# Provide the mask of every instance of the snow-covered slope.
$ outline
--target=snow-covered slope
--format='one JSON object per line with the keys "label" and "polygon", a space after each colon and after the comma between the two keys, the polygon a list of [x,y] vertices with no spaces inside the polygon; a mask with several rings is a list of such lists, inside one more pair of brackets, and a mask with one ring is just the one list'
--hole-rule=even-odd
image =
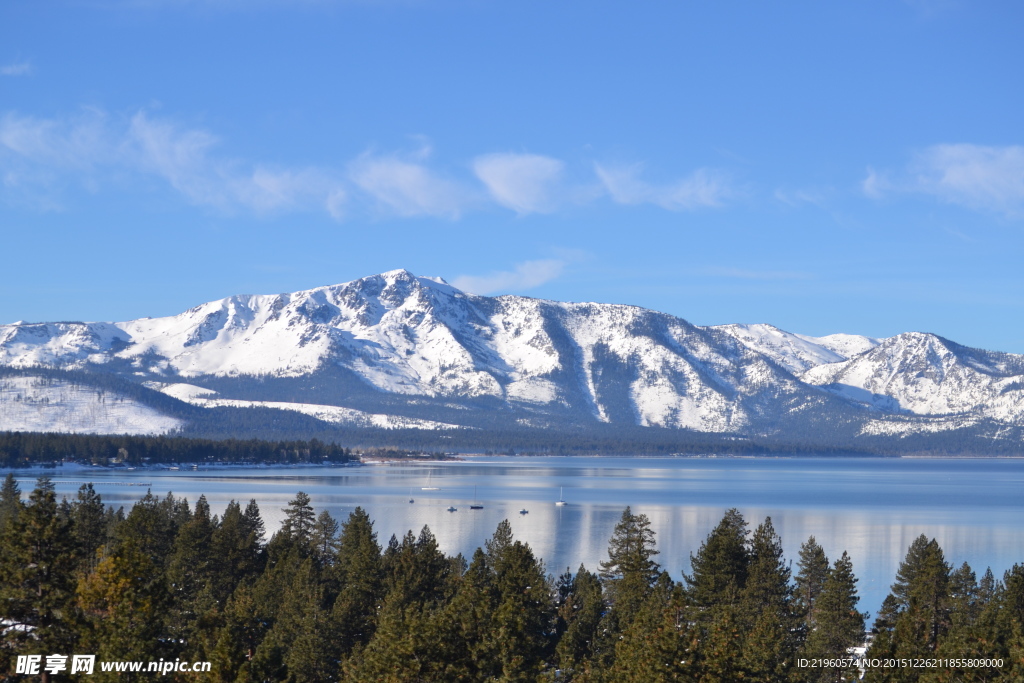
{"label": "snow-covered slope", "polygon": [[801,378],[806,382],[821,386],[844,397],[890,412],[902,412],[923,415],[946,415],[970,412],[999,421],[1021,424],[1024,420],[1024,356],[986,351],[964,347],[932,334],[905,333],[885,340],[878,346],[849,360],[810,368]]}
{"label": "snow-covered slope", "polygon": [[156,382],[146,382],[147,386],[173,397],[200,407],[210,408],[217,407],[233,407],[244,408],[259,407],[296,412],[310,416],[327,423],[352,427],[372,427],[386,429],[425,429],[429,430],[460,429],[459,425],[386,414],[373,414],[358,410],[338,406],[279,401],[259,401],[218,398],[216,391],[184,383],[165,384]]}
{"label": "snow-covered slope", "polygon": [[844,334],[835,334],[822,337],[814,337],[787,332],[769,324],[731,324],[714,327],[731,335],[750,349],[767,356],[794,374],[800,374],[813,367],[824,364],[839,362],[873,348],[879,344],[879,340],[864,336]]}
{"label": "snow-covered slope", "polygon": [[414,396],[480,399],[582,412],[602,421],[689,428],[705,431],[735,431],[750,423],[752,407],[767,395],[806,393],[807,389],[792,376],[722,332],[695,327],[678,318],[631,306],[561,303],[511,296],[492,298],[467,295],[438,280],[416,277],[406,271],[394,271],[341,285],[276,296],[237,296],[198,306],[178,316],[117,323],[20,324],[0,327],[0,363],[18,367],[39,364],[61,368],[103,367],[152,379],[260,375],[295,377],[310,375],[330,365],[340,366],[382,393]]}
{"label": "snow-covered slope", "polygon": [[693,326],[683,319],[633,306],[555,302],[516,296],[482,297],[463,293],[442,281],[397,270],[343,284],[281,295],[235,296],[198,306],[177,316],[112,323],[22,323],[0,326],[0,366],[40,366],[113,373],[136,382],[158,382],[164,392],[196,405],[283,407],[333,423],[442,429],[457,425],[604,423],[682,428],[706,432],[770,433],[791,416],[838,416],[849,424],[883,411],[935,415],[976,411],[979,416],[1013,422],[1024,414],[1020,393],[1022,357],[970,350],[936,338],[918,344],[907,334],[885,340],[843,334],[815,337],[793,334],[768,325]]}
{"label": "snow-covered slope", "polygon": [[126,397],[76,383],[29,376],[15,377],[0,377],[0,431],[29,431],[108,434],[161,434],[179,427],[182,421],[163,414],[153,408]]}

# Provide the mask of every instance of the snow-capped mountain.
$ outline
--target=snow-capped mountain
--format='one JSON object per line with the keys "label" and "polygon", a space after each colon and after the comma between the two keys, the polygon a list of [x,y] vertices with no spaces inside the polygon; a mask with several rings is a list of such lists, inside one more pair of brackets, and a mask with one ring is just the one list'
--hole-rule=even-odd
{"label": "snow-capped mountain", "polygon": [[849,399],[871,405],[887,412],[923,415],[945,415],[970,413],[1009,423],[1024,424],[1024,356],[968,348],[932,334],[904,333],[885,340],[875,347],[848,360],[812,367],[801,376],[805,382],[823,387]]}
{"label": "snow-capped mountain", "polygon": [[873,348],[879,344],[879,340],[864,336],[845,334],[835,334],[822,337],[814,337],[790,333],[768,324],[731,324],[714,327],[731,335],[748,347],[771,358],[791,372],[798,375],[818,365],[841,362]]}
{"label": "snow-capped mountain", "polygon": [[888,414],[948,415],[969,412],[980,418],[1020,424],[1024,411],[1024,357],[967,349],[930,335],[902,335],[886,340],[844,334],[816,337],[793,334],[768,325],[695,326],[680,318],[633,306],[587,303],[563,303],[516,296],[482,297],[461,292],[440,279],[419,277],[400,269],[342,284],[281,295],[235,296],[197,306],[177,316],[112,323],[22,323],[0,326],[0,367],[40,367],[117,375],[201,407],[256,407],[289,409],[328,423],[422,429],[600,424],[677,428],[720,434],[773,434],[822,421],[863,426]]}

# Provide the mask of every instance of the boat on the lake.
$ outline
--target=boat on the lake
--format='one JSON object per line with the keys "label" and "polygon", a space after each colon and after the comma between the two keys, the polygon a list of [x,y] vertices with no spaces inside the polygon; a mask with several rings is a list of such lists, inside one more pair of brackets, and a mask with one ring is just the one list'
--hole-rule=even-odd
{"label": "boat on the lake", "polygon": [[566,506],[567,502],[564,499],[564,493],[563,495],[564,488],[560,486],[560,496],[559,500],[555,502],[555,506]]}
{"label": "boat on the lake", "polygon": [[434,491],[439,490],[439,487],[431,486],[431,477],[432,473],[428,471],[428,480],[426,486],[421,487],[421,490],[428,491]]}
{"label": "boat on the lake", "polygon": [[529,512],[526,508],[522,508],[521,510],[520,508],[519,514],[524,515],[528,514]]}
{"label": "boat on the lake", "polygon": [[474,486],[474,500],[472,504],[471,502],[470,509],[472,510],[476,510],[484,508],[483,504],[478,500],[477,495],[477,488],[478,487]]}
{"label": "boat on the lake", "polygon": [[456,512],[457,510],[457,508],[453,506],[449,506],[447,509],[448,512]]}

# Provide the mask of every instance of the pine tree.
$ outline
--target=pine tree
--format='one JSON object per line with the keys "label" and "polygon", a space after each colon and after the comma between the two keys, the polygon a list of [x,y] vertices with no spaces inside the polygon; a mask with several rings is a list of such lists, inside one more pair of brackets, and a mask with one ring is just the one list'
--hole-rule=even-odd
{"label": "pine tree", "polygon": [[120,542],[101,557],[94,571],[80,580],[77,590],[78,602],[84,611],[88,627],[85,632],[83,649],[97,654],[99,659],[114,660],[154,660],[160,657],[173,658],[174,651],[167,633],[165,616],[169,601],[162,569],[157,558],[150,556],[143,540],[126,534]]}
{"label": "pine tree", "polygon": [[289,502],[289,506],[283,509],[285,517],[280,534],[291,541],[307,547],[311,542],[316,519],[314,510],[310,504],[310,498],[306,493],[299,491],[293,500]]}
{"label": "pine tree", "polygon": [[314,524],[311,541],[313,546],[315,556],[322,566],[326,566],[334,562],[337,548],[339,525],[327,510],[323,510],[317,518]]}
{"label": "pine tree", "polygon": [[685,617],[685,595],[680,586],[675,586],[667,574],[662,573],[642,607],[617,644],[614,668],[609,678],[617,682],[628,683],[665,683],[696,680],[698,666],[693,656],[696,644],[692,633]]}
{"label": "pine tree", "polygon": [[265,526],[255,499],[251,499],[246,508],[243,515],[243,527],[247,532],[252,534],[257,543],[262,543],[265,536]]}
{"label": "pine tree", "polygon": [[332,609],[332,618],[337,625],[339,653],[346,654],[359,645],[365,645],[373,635],[377,613],[384,599],[384,570],[380,547],[369,516],[361,507],[357,507],[342,525],[338,542],[334,571],[340,589]]}
{"label": "pine tree", "polygon": [[255,529],[245,518],[238,503],[232,500],[227,506],[219,524],[215,525],[210,539],[211,549],[210,556],[209,589],[213,602],[222,609],[227,603],[228,599],[239,583],[253,579],[262,570],[263,556],[259,540],[263,531]]}
{"label": "pine tree", "polygon": [[628,624],[645,601],[660,572],[660,567],[652,558],[659,553],[655,548],[655,532],[650,529],[650,522],[646,515],[634,515],[630,507],[626,506],[609,542],[608,560],[600,564],[600,573],[605,589],[607,598],[613,610],[615,619],[620,628]]}
{"label": "pine tree", "polygon": [[495,534],[502,541],[487,544],[487,561],[493,572],[494,590],[497,603],[491,621],[497,643],[497,652],[502,680],[511,682],[536,680],[543,663],[553,648],[548,631],[554,615],[551,600],[551,591],[542,564],[536,560],[529,546],[519,541],[507,542],[510,527],[505,519]]}
{"label": "pine tree", "polygon": [[584,674],[588,663],[594,656],[598,641],[602,616],[606,606],[599,577],[581,565],[576,575],[561,579],[560,589],[561,601],[558,607],[558,616],[564,626],[556,648],[557,661],[566,681],[571,681]]}
{"label": "pine tree", "polygon": [[182,525],[174,541],[166,573],[171,604],[170,609],[169,630],[175,640],[184,648],[195,647],[195,640],[199,635],[209,612],[216,608],[216,601],[211,592],[211,582],[215,560],[211,554],[213,536],[215,528],[205,496],[201,495],[197,501],[193,515],[189,521]]}
{"label": "pine tree", "polygon": [[80,568],[85,572],[91,571],[98,561],[97,553],[107,540],[108,523],[107,512],[100,496],[94,489],[92,483],[81,485],[76,500],[72,505],[70,515],[76,547],[76,553]]}
{"label": "pine tree", "polygon": [[690,601],[700,612],[724,604],[732,604],[736,602],[746,582],[749,560],[746,544],[747,524],[737,509],[730,509],[704,542],[696,554],[690,557],[692,574],[684,577]]}
{"label": "pine tree", "polygon": [[[913,541],[899,569],[890,594],[884,602],[874,628],[878,633],[867,653],[868,658],[923,658],[932,657],[949,625],[949,567],[937,542],[922,535]],[[888,670],[868,670],[865,681],[917,681],[922,673],[920,669],[892,669]]]}
{"label": "pine tree", "polygon": [[769,683],[786,681],[793,663],[794,653],[798,643],[796,637],[798,623],[791,602],[790,572],[783,558],[781,540],[776,533],[769,516],[754,532],[749,542],[747,574],[741,594],[741,620],[748,629],[743,648],[744,667],[757,680]]}
{"label": "pine tree", "polygon": [[[812,659],[842,659],[847,657],[847,649],[861,643],[864,636],[864,623],[865,615],[859,612],[856,607],[859,600],[856,587],[857,580],[848,554],[844,552],[830,570],[816,602],[816,609],[819,616],[808,636],[801,657]],[[849,680],[855,673],[850,667],[815,668],[802,672],[810,680],[820,683],[837,683]]]}
{"label": "pine tree", "polygon": [[[1000,606],[1001,590],[989,568],[979,584],[976,580],[976,575],[966,562],[950,575],[949,587],[950,599],[950,621],[948,633],[942,638],[936,651],[936,657],[954,659],[1009,659],[1013,626],[1007,628],[1007,621]],[[983,681],[991,680],[1002,672],[979,667],[947,667],[942,670],[930,672],[921,678],[932,683],[945,683]]]}
{"label": "pine tree", "polygon": [[429,528],[425,525],[417,537],[410,530],[399,544],[394,536],[383,556],[387,601],[403,606],[420,605],[439,602],[449,597],[453,588],[453,565],[438,549],[437,542]]}
{"label": "pine tree", "polygon": [[9,472],[6,476],[0,490],[0,531],[2,531],[3,527],[7,520],[15,518],[22,507],[21,494],[20,488],[13,474]]}
{"label": "pine tree", "polygon": [[58,653],[71,651],[76,639],[73,626],[75,557],[69,519],[59,514],[52,482],[43,476],[30,495],[28,504],[6,520],[0,540],[0,618],[5,624],[5,638],[9,646],[2,648],[1,657],[30,652]]}
{"label": "pine tree", "polygon": [[817,544],[815,537],[811,536],[800,548],[798,565],[799,571],[795,578],[796,588],[794,592],[795,603],[800,614],[804,617],[808,628],[813,628],[816,622],[816,601],[822,590],[829,573],[829,561],[824,552],[823,548]]}

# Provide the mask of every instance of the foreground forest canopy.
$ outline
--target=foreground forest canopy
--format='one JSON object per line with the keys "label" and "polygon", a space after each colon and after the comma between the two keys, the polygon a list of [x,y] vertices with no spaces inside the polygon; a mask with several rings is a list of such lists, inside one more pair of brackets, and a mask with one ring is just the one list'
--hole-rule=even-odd
{"label": "foreground forest canopy", "polygon": [[[515,539],[506,520],[471,558],[443,555],[428,527],[393,538],[382,548],[367,514],[358,508],[341,524],[325,511],[317,515],[304,492],[289,503],[281,529],[268,538],[256,501],[230,504],[221,516],[213,515],[203,496],[192,506],[184,499],[146,495],[127,511],[106,506],[91,485],[83,485],[74,501],[57,500],[52,483],[43,477],[24,502],[16,480],[9,474],[0,490],[0,616],[0,673],[12,681],[18,654],[93,653],[101,660],[164,660],[211,661],[212,672],[193,675],[172,673],[162,680],[321,682],[325,681],[562,681],[597,682],[724,681],[805,682],[854,680],[856,668],[798,666],[798,661],[849,657],[846,650],[865,641],[865,615],[860,612],[852,562],[845,552],[831,562],[812,536],[802,546],[793,576],[769,517],[751,531],[739,512],[731,509],[691,556],[692,573],[675,582],[657,563],[656,539],[647,518],[626,508],[609,542],[607,561],[553,578],[527,545]],[[989,570],[979,579],[966,563],[954,570],[935,541],[922,536],[911,545],[874,627],[867,658],[945,658],[1002,659],[1002,667],[868,669],[867,681],[1017,681],[1024,677],[1024,566],[1016,565],[998,581]],[[95,681],[119,675],[96,671]]]}

